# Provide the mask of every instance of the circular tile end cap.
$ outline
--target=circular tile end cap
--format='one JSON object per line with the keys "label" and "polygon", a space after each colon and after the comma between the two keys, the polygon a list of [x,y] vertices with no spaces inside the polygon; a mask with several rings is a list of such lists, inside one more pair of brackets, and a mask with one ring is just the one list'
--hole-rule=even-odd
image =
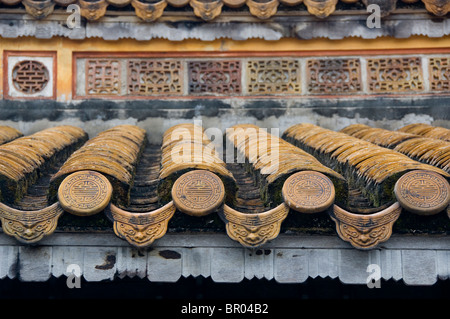
{"label": "circular tile end cap", "polygon": [[333,204],[335,197],[335,189],[333,183],[328,177],[321,173],[313,171],[301,171],[290,176],[284,183],[282,190],[282,195],[285,202],[291,209],[304,213],[317,213],[325,210]]}
{"label": "circular tile end cap", "polygon": [[102,211],[110,202],[112,195],[112,187],[108,179],[103,175],[94,171],[79,171],[67,176],[60,185],[58,191],[58,200],[65,211],[78,216],[88,216],[96,214]]}
{"label": "circular tile end cap", "polygon": [[436,214],[444,210],[450,204],[450,185],[444,177],[434,172],[423,170],[415,170],[407,173],[400,177],[396,183],[394,189],[395,195],[400,205],[407,211],[420,215],[431,215]]}
{"label": "circular tile end cap", "polygon": [[177,179],[174,184],[171,193],[174,204],[181,212],[194,216],[204,216],[216,210],[219,206],[223,204],[225,195],[225,189],[222,180],[214,173],[204,170],[193,170],[184,174]]}

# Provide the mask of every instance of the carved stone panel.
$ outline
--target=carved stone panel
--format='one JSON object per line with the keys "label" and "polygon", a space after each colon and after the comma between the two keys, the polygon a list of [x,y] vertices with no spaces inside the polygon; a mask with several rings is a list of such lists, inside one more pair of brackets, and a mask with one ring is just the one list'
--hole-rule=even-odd
{"label": "carved stone panel", "polygon": [[450,91],[450,58],[446,57],[434,57],[429,59],[429,73],[430,89],[433,91]]}
{"label": "carved stone panel", "polygon": [[315,94],[326,94],[349,93],[360,92],[362,87],[361,80],[360,60],[357,58],[352,59],[316,59],[308,60],[307,65],[307,74],[308,92]]}
{"label": "carved stone panel", "polygon": [[368,87],[371,92],[378,93],[393,93],[410,92],[423,91],[424,87],[424,83],[423,79],[421,61],[420,57],[403,57],[393,58],[395,57],[367,59]]}
{"label": "carved stone panel", "polygon": [[129,60],[128,64],[127,86],[129,95],[181,95],[183,92],[183,69],[182,62],[178,60],[165,60],[141,59],[139,60]]}
{"label": "carved stone panel", "polygon": [[12,74],[12,82],[15,88],[19,91],[26,94],[31,94],[35,93],[42,92],[45,87],[49,81],[49,72],[44,64],[38,61],[34,60],[24,60],[19,62],[13,67]]}
{"label": "carved stone panel", "polygon": [[207,61],[189,61],[189,92],[196,94],[215,94],[224,95],[237,94],[241,93],[241,61],[236,60],[218,61],[211,60]]}
{"label": "carved stone panel", "polygon": [[116,95],[120,94],[121,64],[119,60],[102,58],[103,59],[88,59],[86,62],[86,95]]}
{"label": "carved stone panel", "polygon": [[253,95],[276,94],[297,94],[301,92],[300,69],[300,64],[298,60],[290,59],[271,59],[269,60],[251,60],[247,62],[247,89],[248,93]]}

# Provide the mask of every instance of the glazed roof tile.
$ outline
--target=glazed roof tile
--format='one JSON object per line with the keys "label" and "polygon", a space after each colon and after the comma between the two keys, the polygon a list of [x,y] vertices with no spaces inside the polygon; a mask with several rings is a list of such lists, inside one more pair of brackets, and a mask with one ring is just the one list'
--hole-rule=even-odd
{"label": "glazed roof tile", "polygon": [[[182,124],[167,130],[160,145],[149,144],[144,130],[136,126],[122,125],[104,131],[90,139],[82,129],[70,125],[46,129],[23,138],[16,132],[15,139],[0,146],[0,159],[0,163],[11,163],[11,156],[19,156],[15,164],[2,165],[0,185],[2,196],[0,211],[3,232],[24,243],[35,243],[52,236],[55,231],[100,229],[112,232],[132,246],[149,247],[168,232],[203,232],[224,233],[244,247],[257,248],[266,245],[281,233],[334,233],[357,249],[371,249],[388,240],[393,232],[398,234],[413,231],[448,235],[450,230],[449,212],[450,192],[448,168],[449,147],[435,147],[447,141],[356,125],[335,132],[310,124],[298,124],[286,130],[281,139],[253,125],[237,125],[226,133],[234,158],[232,164],[224,160],[226,155],[215,151],[203,128],[190,124]],[[403,151],[402,144],[414,141],[422,148],[432,147],[420,153]],[[380,142],[371,131],[389,135]],[[23,141],[33,141],[23,150],[14,145],[25,145]],[[425,215],[418,224],[416,215]],[[245,132],[236,129],[248,128],[253,130]],[[235,161],[240,155],[244,161]]]}
{"label": "glazed roof tile", "polygon": [[277,15],[279,11],[286,13],[291,16],[308,14],[323,19],[336,12],[351,13],[355,11],[366,11],[366,7],[374,3],[380,5],[382,17],[398,10],[425,10],[437,16],[445,16],[450,8],[450,2],[446,0],[442,1],[432,0],[415,1],[407,0],[390,0],[382,2],[366,0],[361,2],[353,0],[269,0],[265,1],[257,0],[158,0],[63,0],[1,0],[2,6],[1,11],[6,12],[11,8],[25,8],[27,13],[37,19],[44,19],[55,11],[76,3],[81,9],[81,15],[89,21],[96,21],[107,15],[117,16],[134,14],[145,22],[154,22],[167,15],[183,16],[193,18],[197,17],[205,21],[211,21],[224,14],[251,16],[261,20],[266,20]]}

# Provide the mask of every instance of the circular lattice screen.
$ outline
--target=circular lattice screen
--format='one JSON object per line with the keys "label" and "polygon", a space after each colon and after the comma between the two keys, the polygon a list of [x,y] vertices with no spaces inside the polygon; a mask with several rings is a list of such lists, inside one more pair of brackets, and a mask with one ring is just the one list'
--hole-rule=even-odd
{"label": "circular lattice screen", "polygon": [[31,60],[25,60],[17,63],[14,67],[12,73],[12,81],[15,88],[19,91],[26,94],[31,94],[38,93],[43,91],[49,81],[49,72],[45,65],[39,61]]}

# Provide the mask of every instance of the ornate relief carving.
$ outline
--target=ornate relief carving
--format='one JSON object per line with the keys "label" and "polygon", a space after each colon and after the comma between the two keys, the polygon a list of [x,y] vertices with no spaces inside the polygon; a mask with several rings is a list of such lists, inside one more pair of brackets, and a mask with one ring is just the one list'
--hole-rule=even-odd
{"label": "ornate relief carving", "polygon": [[262,94],[296,94],[301,92],[300,71],[300,66],[299,61],[292,59],[272,59],[270,60],[250,60],[247,64],[247,90],[249,94],[261,95]]}
{"label": "ornate relief carving", "polygon": [[17,5],[17,4],[21,3],[22,0],[1,0],[1,4],[2,3],[9,6]]}
{"label": "ornate relief carving", "polygon": [[120,94],[121,82],[120,84],[121,71],[120,60],[102,59],[87,59],[86,62],[86,95],[116,95]]}
{"label": "ornate relief carving", "polygon": [[432,215],[443,211],[450,204],[450,186],[444,177],[434,172],[422,170],[415,170],[407,173],[400,177],[396,183],[394,189],[395,195],[401,206],[411,212],[421,215]]}
{"label": "ornate relief carving", "polygon": [[301,171],[290,176],[285,182],[282,189],[282,195],[286,205],[295,210],[304,213],[314,213],[324,211],[333,204],[335,196],[335,191],[334,186],[330,179],[321,173],[313,171]]}
{"label": "ornate relief carving", "polygon": [[159,0],[154,1],[148,0],[132,0],[132,6],[135,8],[135,12],[138,17],[147,22],[151,22],[156,20],[162,16],[163,12],[167,5],[167,2],[164,0]]}
{"label": "ornate relief carving", "polygon": [[212,20],[218,16],[221,12],[223,4],[224,3],[220,0],[190,0],[190,4],[194,11],[194,14],[199,17],[206,21],[208,21]]}
{"label": "ornate relief carving", "polygon": [[99,19],[105,15],[107,7],[108,7],[108,2],[105,1],[107,0],[79,0],[78,2],[80,6],[81,15],[87,19],[91,21],[94,21]]}
{"label": "ornate relief carving", "polygon": [[182,7],[188,4],[190,0],[167,0],[167,1],[171,6],[176,7]]}
{"label": "ornate relief carving", "polygon": [[69,5],[77,2],[77,0],[52,0],[58,5],[63,6],[65,7]]}
{"label": "ornate relief carving", "polygon": [[335,205],[332,214],[330,211],[330,217],[336,222],[336,231],[341,239],[348,242],[354,247],[360,249],[369,249],[373,248],[379,244],[388,240],[392,233],[392,227],[394,223],[398,218],[402,210],[401,206],[397,202],[386,209],[376,213],[364,215],[351,213]]}
{"label": "ornate relief carving", "polygon": [[405,57],[401,58],[389,58],[367,59],[367,66],[369,90],[376,93],[408,92],[423,91],[424,88],[422,72],[421,61],[419,57]]}
{"label": "ornate relief carving", "polygon": [[446,0],[422,0],[423,4],[424,3],[427,10],[437,16],[445,16],[450,10],[450,1]]}
{"label": "ornate relief carving", "polygon": [[172,190],[172,198],[175,205],[179,210],[187,214],[195,216],[204,216],[214,211],[223,203],[225,195],[225,189],[223,183],[219,177],[213,173],[205,170],[194,170],[184,174],[177,179],[173,185]]}
{"label": "ornate relief carving", "polygon": [[116,7],[124,7],[130,4],[132,0],[107,0],[108,3],[111,4]]}
{"label": "ornate relief carving", "polygon": [[337,5],[337,0],[304,0],[304,4],[305,4],[309,13],[319,18],[323,18],[327,17],[332,13],[335,11],[336,3]]}
{"label": "ornate relief carving", "polygon": [[79,171],[67,176],[60,185],[58,191],[58,198],[62,207],[68,212],[80,216],[87,216],[95,214],[102,211],[110,202],[112,195],[112,187],[106,176],[94,171]]}
{"label": "ornate relief carving", "polygon": [[7,235],[15,237],[18,241],[29,244],[37,242],[43,238],[44,236],[52,234],[56,228],[58,219],[64,211],[60,205],[56,203],[44,209],[35,211],[23,211],[14,209],[7,206],[0,202],[0,218],[3,230]]}
{"label": "ornate relief carving", "polygon": [[433,91],[450,91],[450,58],[442,57],[430,57],[429,60],[430,89]]}
{"label": "ornate relief carving", "polygon": [[359,92],[362,88],[361,80],[360,59],[314,59],[312,60],[308,60],[307,67],[307,73],[308,89],[310,93],[325,94],[350,93]]}
{"label": "ornate relief carving", "polygon": [[109,209],[114,222],[113,228],[116,235],[120,238],[127,240],[132,245],[136,247],[146,247],[152,244],[155,240],[160,238],[165,235],[169,221],[172,217],[176,210],[173,202],[169,202],[168,204],[152,212],[138,213],[132,213],[121,209],[112,204],[109,205]]}
{"label": "ornate relief carving", "polygon": [[276,14],[279,3],[279,1],[277,0],[247,0],[247,5],[249,8],[251,14],[261,19],[267,19]]}
{"label": "ornate relief carving", "polygon": [[55,3],[51,0],[23,0],[22,2],[25,7],[27,13],[31,15],[37,19],[42,19],[44,18],[53,12]]}
{"label": "ornate relief carving", "polygon": [[228,94],[237,94],[241,93],[241,62],[235,60],[229,61],[218,61],[211,60],[207,61],[193,61],[189,62],[189,89],[190,93]]}
{"label": "ornate relief carving", "polygon": [[256,248],[277,237],[279,233],[282,221],[286,218],[289,212],[289,207],[283,203],[273,209],[262,213],[250,214],[240,213],[224,203],[224,209],[219,214],[226,224],[226,230],[229,237],[244,246],[250,248]]}
{"label": "ornate relief carving", "polygon": [[12,76],[12,82],[15,88],[19,91],[25,94],[31,94],[38,93],[44,90],[49,81],[49,72],[45,65],[39,61],[33,60],[24,60],[17,63],[13,68],[11,78]]}
{"label": "ornate relief carving", "polygon": [[224,4],[225,4],[229,7],[234,8],[238,8],[242,6],[246,3],[246,0],[223,0]]}
{"label": "ornate relief carving", "polygon": [[166,60],[142,59],[140,60],[132,60],[128,61],[128,81],[127,85],[129,95],[179,95],[183,94],[183,67],[181,61],[177,60]]}

